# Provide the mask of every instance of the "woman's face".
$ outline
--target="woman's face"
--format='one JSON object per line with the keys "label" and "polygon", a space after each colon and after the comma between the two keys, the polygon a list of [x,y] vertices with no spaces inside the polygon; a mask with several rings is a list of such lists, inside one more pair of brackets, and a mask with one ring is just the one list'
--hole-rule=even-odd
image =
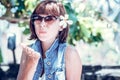
{"label": "woman's face", "polygon": [[41,15],[36,15],[33,17],[34,19],[35,31],[38,38],[42,41],[47,41],[54,40],[56,38],[58,34],[61,29],[61,27],[59,25],[59,18],[55,16],[51,15],[43,15],[39,14]]}

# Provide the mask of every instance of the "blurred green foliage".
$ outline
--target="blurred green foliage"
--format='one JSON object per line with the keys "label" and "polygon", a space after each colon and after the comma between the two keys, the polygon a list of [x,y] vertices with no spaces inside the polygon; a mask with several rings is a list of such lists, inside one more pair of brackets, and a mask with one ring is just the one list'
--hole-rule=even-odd
{"label": "blurred green foliage", "polygon": [[[104,40],[103,39],[100,32],[96,32],[96,35],[93,34],[92,29],[93,27],[94,29],[94,25],[95,19],[94,21],[92,15],[94,15],[94,16],[98,15],[96,16],[100,15],[95,12],[95,9],[90,4],[86,3],[87,4],[83,10],[81,11],[77,10],[79,9],[79,6],[80,5],[82,5],[83,3],[80,4],[81,3],[78,3],[79,5],[73,4],[75,3],[69,2],[65,4],[65,9],[66,7],[67,12],[69,15],[70,19],[74,22],[72,26],[71,24],[70,31],[68,41],[69,43],[75,45],[75,42],[81,40],[82,40],[88,43],[100,42]],[[75,6],[77,7],[72,7],[71,5],[72,4]],[[97,14],[95,15],[93,14],[95,13]],[[82,7],[84,7],[83,5]],[[96,19],[98,19],[97,17]],[[92,13],[89,13],[90,12]]]}
{"label": "blurred green foliage", "polygon": [[2,61],[1,49],[0,50],[0,64]]}

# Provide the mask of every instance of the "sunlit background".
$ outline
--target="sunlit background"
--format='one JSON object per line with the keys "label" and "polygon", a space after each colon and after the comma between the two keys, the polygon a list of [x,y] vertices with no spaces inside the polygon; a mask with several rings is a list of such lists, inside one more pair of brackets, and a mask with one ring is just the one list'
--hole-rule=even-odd
{"label": "sunlit background", "polygon": [[[58,0],[63,3],[66,9],[70,19],[74,22],[73,23],[70,27],[69,36],[67,42],[70,44],[75,46],[79,53],[83,65],[83,69],[82,80],[120,80],[120,28],[120,0]],[[0,3],[0,80],[12,80],[16,79],[17,69],[18,71],[19,66],[22,49],[21,50],[20,44],[23,43],[27,45],[35,41],[28,41],[30,33],[29,28],[29,19],[31,14],[35,7],[40,1],[41,0],[1,0]]]}

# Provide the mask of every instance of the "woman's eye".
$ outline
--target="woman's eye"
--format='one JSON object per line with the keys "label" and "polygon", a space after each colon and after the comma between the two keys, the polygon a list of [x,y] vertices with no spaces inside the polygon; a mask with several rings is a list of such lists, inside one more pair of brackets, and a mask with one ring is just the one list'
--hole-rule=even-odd
{"label": "woman's eye", "polygon": [[45,20],[48,21],[52,21],[53,19],[53,18],[49,16],[50,17],[46,17]]}

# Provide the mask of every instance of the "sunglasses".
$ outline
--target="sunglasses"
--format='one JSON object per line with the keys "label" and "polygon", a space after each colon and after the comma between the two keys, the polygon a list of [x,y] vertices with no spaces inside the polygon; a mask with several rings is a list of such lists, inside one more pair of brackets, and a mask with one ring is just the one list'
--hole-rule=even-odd
{"label": "sunglasses", "polygon": [[33,15],[31,18],[31,19],[33,23],[37,21],[38,22],[42,22],[43,20],[47,23],[53,22],[54,20],[58,19],[56,16],[50,15],[44,17],[39,15]]}

